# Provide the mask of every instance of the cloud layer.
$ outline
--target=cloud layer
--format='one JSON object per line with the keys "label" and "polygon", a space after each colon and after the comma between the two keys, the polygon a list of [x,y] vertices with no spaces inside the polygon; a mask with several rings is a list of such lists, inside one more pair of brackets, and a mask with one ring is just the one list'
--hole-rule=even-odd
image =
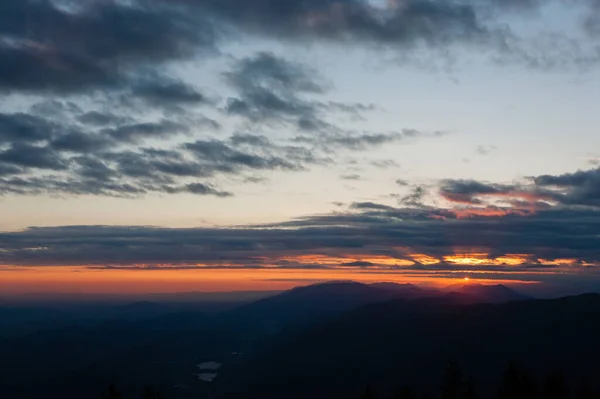
{"label": "cloud layer", "polygon": [[[478,200],[479,196],[496,195],[503,192],[520,194],[510,186],[489,186],[482,183],[444,181],[440,189],[442,194],[455,203],[456,207],[440,208],[419,204],[408,207],[398,207],[372,202],[354,203],[346,211],[306,217],[281,223],[227,228],[198,228],[184,229],[141,227],[87,226],[31,228],[21,232],[0,234],[0,263],[7,265],[87,265],[97,267],[173,267],[234,268],[257,267],[308,268],[380,268],[396,270],[483,270],[514,273],[547,270],[552,273],[567,271],[577,273],[593,271],[600,263],[600,257],[597,251],[600,241],[597,232],[600,227],[600,206],[569,205],[556,201],[527,212],[517,212],[521,207],[495,206],[496,213],[477,212],[492,206]],[[566,197],[581,184],[581,180],[558,176],[531,179],[536,184],[559,181]],[[210,189],[199,185],[186,188],[190,190],[206,191]],[[573,174],[594,175],[596,170]],[[448,196],[451,188],[454,196]]]}
{"label": "cloud layer", "polygon": [[[394,1],[330,0],[101,0],[3,0],[0,9],[0,195],[141,197],[149,194],[210,196],[220,202],[238,194],[239,185],[262,183],[271,175],[347,166],[334,172],[338,178],[357,185],[367,182],[365,167],[375,167],[382,175],[399,166],[388,152],[380,160],[366,159],[362,155],[419,140],[438,140],[448,132],[401,125],[387,132],[360,126],[380,110],[376,103],[332,101],[336,88],[307,60],[300,62],[266,51],[226,55],[233,44],[275,43],[301,50],[308,44],[327,48],[358,49],[402,63],[429,57],[443,63],[472,56],[497,64],[549,70],[594,68],[600,59],[599,7],[597,0],[536,0],[524,1],[490,0],[416,0]],[[307,268],[332,268],[447,271],[483,269],[500,273],[592,273],[600,262],[600,168],[562,174],[530,176],[520,181],[499,183],[464,178],[414,182],[397,175],[390,180],[392,195],[341,205],[335,213],[308,216],[271,225],[184,229],[109,226],[33,227],[20,232],[0,233],[0,265],[83,265],[92,267]],[[567,34],[544,29],[548,21],[535,25],[550,7],[563,7],[573,13],[574,31]],[[202,86],[190,81],[186,67],[218,59],[222,68]],[[497,148],[492,145],[475,147],[475,153],[492,157]],[[524,30],[521,18],[533,23]]]}

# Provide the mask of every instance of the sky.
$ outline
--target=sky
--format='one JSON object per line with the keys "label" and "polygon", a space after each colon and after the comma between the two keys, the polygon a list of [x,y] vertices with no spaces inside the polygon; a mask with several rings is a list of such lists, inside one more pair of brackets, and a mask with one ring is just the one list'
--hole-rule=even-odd
{"label": "sky", "polygon": [[435,285],[464,280],[521,285],[554,292],[600,291],[600,113],[600,2],[596,0],[85,0],[3,0],[0,5],[0,287],[7,292],[150,292],[282,289],[297,284],[334,279],[404,281]]}

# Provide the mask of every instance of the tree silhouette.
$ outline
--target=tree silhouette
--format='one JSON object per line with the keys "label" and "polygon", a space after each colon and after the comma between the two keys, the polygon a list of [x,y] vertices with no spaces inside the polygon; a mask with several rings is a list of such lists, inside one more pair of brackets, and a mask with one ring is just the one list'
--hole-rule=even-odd
{"label": "tree silhouette", "polygon": [[534,380],[530,374],[521,370],[515,363],[510,363],[504,374],[504,376],[498,395],[499,399],[533,399],[537,397]]}
{"label": "tree silhouette", "polygon": [[476,386],[475,382],[473,378],[469,378],[468,382],[466,386],[464,395],[464,399],[479,399],[479,397],[477,394]]}
{"label": "tree silhouette", "polygon": [[363,399],[377,399],[377,396],[374,390],[371,386],[372,385],[367,385],[367,386],[362,394],[360,398]]}
{"label": "tree silhouette", "polygon": [[568,396],[568,391],[563,374],[556,371],[552,371],[546,378],[544,386],[543,399],[567,399],[569,395]]}
{"label": "tree silhouette", "polygon": [[105,399],[123,399],[123,398],[122,394],[118,391],[117,390],[115,385],[111,384],[109,387],[107,392],[102,394],[102,398]]}
{"label": "tree silhouette", "polygon": [[461,399],[462,397],[464,387],[464,383],[461,369],[455,361],[450,361],[447,365],[442,386],[441,393],[441,399]]}
{"label": "tree silhouette", "polygon": [[410,386],[406,385],[407,386],[404,386],[400,392],[395,395],[394,394],[394,399],[416,399],[417,397],[416,393],[414,392]]}
{"label": "tree silhouette", "polygon": [[152,388],[150,387],[146,387],[142,395],[142,399],[164,399],[164,397],[160,393],[156,391]]}
{"label": "tree silhouette", "polygon": [[576,397],[575,395],[576,399],[595,399],[596,397],[595,393],[588,379],[586,378],[585,378],[581,380]]}

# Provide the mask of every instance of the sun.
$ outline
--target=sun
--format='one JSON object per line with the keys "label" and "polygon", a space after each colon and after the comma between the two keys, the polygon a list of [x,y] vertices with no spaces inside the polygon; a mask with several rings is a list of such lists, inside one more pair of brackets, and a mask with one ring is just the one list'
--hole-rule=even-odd
{"label": "sun", "polygon": [[466,281],[469,281],[471,279],[468,277],[464,277],[465,282]]}

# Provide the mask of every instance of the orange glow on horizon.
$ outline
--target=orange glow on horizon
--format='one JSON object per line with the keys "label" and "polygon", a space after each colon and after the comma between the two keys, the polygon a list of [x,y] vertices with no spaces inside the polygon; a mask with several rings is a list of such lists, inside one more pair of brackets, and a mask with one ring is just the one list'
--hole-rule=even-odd
{"label": "orange glow on horizon", "polygon": [[[434,273],[411,271],[358,270],[340,269],[327,270],[293,269],[180,269],[176,270],[128,269],[91,269],[84,267],[0,267],[0,292],[7,295],[13,294],[43,292],[50,293],[87,293],[132,294],[202,291],[207,292],[240,291],[284,290],[296,286],[334,280],[350,280],[367,283],[385,281],[403,283],[411,283],[435,287],[443,287],[449,284],[464,281],[464,275],[455,277],[439,276]],[[495,284],[504,283],[523,284],[536,282],[507,279],[487,279],[482,277],[476,280],[481,283]]]}
{"label": "orange glow on horizon", "polygon": [[476,216],[491,217],[498,217],[512,215],[526,216],[533,212],[522,209],[518,209],[500,208],[494,207],[480,208],[470,207],[468,208],[453,208],[448,211],[452,212],[458,219],[463,219],[472,217]]}
{"label": "orange glow on horizon", "polygon": [[448,255],[443,257],[444,261],[449,263],[458,265],[487,266],[499,266],[503,265],[514,266],[525,264],[531,259],[531,256],[526,254],[509,254],[493,258],[489,257],[488,253],[470,253],[468,254],[462,254]]}
{"label": "orange glow on horizon", "polygon": [[571,265],[579,263],[578,259],[572,258],[558,258],[556,259],[538,259],[538,262],[543,265],[552,265],[556,266],[565,265]]}
{"label": "orange glow on horizon", "polygon": [[416,261],[420,263],[420,264],[427,265],[439,264],[441,261],[438,259],[434,257],[424,254],[411,254],[410,256]]}
{"label": "orange glow on horizon", "polygon": [[[374,265],[391,266],[409,266],[414,265],[413,261],[407,259],[403,259],[382,255],[364,255],[360,254],[356,255],[345,255],[342,257],[331,256],[319,254],[310,254],[306,255],[288,256],[276,258],[270,261],[277,263],[284,262],[300,265],[328,265],[332,266],[349,267],[354,263],[361,262],[367,262]],[[270,258],[263,258],[268,262]]]}

